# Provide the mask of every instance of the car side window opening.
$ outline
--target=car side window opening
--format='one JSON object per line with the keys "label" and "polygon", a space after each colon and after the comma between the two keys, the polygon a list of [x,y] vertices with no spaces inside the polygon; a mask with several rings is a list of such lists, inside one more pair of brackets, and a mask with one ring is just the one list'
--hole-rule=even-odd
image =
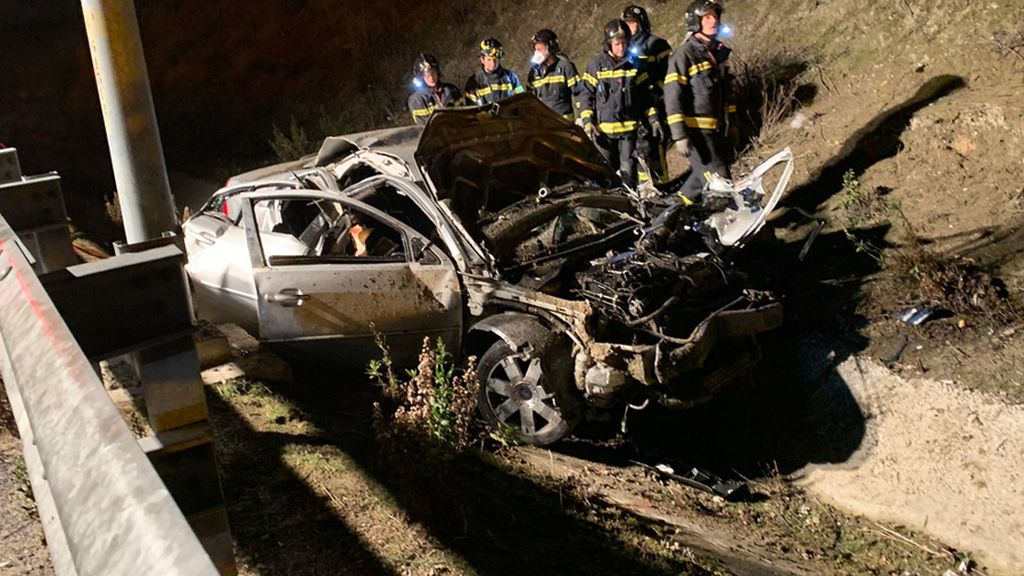
{"label": "car side window opening", "polygon": [[[360,192],[352,197],[384,212],[429,238],[434,237],[434,224],[430,219],[416,204],[413,200],[388,183],[382,183],[372,188]],[[379,171],[367,164],[361,162],[354,165],[348,165],[342,169],[340,166],[335,168],[339,189],[343,190],[369,178],[384,175]]]}
{"label": "car side window opening", "polygon": [[254,204],[258,232],[265,259],[270,266],[334,262],[405,262],[406,258],[402,232],[357,208],[345,206],[338,202],[320,199],[290,198],[286,199],[261,199]]}

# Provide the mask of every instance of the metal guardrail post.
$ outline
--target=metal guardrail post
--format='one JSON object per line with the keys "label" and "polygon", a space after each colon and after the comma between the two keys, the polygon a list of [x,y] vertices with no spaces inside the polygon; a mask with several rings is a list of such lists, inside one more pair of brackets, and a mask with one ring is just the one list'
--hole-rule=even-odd
{"label": "metal guardrail post", "polygon": [[203,576],[216,574],[216,568],[105,391],[101,382],[15,241],[16,235],[5,219],[0,216],[0,371],[26,446],[25,455],[55,569],[59,575],[98,574],[114,576],[144,574]]}
{"label": "metal guardrail post", "polygon": [[[221,574],[236,574],[233,547],[215,457],[198,357],[193,338],[193,313],[180,250],[172,244],[134,252],[131,245],[119,247],[120,255],[105,260],[83,264],[42,277],[42,282],[87,356],[94,361],[129,354],[142,386],[142,394],[149,423],[155,435],[139,441]],[[95,301],[117,298],[116,307],[96,307]],[[173,237],[143,245],[174,243]]]}
{"label": "metal guardrail post", "polygon": [[21,180],[22,175],[16,149],[11,148],[0,149],[0,184],[5,184],[11,182],[16,182]]}
{"label": "metal guardrail post", "polygon": [[170,189],[134,4],[134,0],[82,0],[83,11],[121,209],[127,240],[133,243],[159,237],[162,232],[174,230],[178,225]]}
{"label": "metal guardrail post", "polygon": [[32,264],[36,274],[64,268],[77,262],[72,249],[70,232],[59,177],[56,173],[25,177],[21,173],[16,148],[0,149],[0,204],[5,218],[28,250],[33,260]]}

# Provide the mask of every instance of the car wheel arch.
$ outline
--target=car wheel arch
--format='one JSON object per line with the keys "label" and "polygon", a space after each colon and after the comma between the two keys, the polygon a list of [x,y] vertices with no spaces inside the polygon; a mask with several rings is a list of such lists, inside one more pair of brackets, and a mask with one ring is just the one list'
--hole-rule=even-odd
{"label": "car wheel arch", "polygon": [[496,341],[502,340],[514,351],[520,351],[525,347],[543,341],[552,332],[552,327],[538,316],[521,312],[513,312],[509,311],[491,315],[477,322],[467,331],[463,348],[465,357],[474,356],[478,358]]}

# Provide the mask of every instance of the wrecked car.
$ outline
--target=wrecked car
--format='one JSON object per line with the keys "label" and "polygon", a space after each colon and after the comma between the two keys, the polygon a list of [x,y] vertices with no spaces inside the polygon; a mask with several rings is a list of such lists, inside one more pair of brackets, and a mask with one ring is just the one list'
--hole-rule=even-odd
{"label": "wrecked car", "polygon": [[[738,183],[713,179],[702,205],[688,207],[669,196],[624,187],[580,128],[562,120],[531,95],[521,95],[489,107],[438,111],[425,127],[397,128],[326,139],[316,155],[235,176],[183,225],[191,281],[200,318],[240,325],[264,341],[297,347],[359,366],[376,357],[375,333],[384,335],[396,364],[413,368],[424,337],[441,338],[451,350],[478,357],[479,410],[492,425],[510,426],[523,443],[542,445],[560,440],[579,422],[623,403],[652,400],[676,409],[694,405],[750,371],[761,358],[755,336],[781,324],[781,305],[768,293],[749,289],[744,275],[728,266],[728,256],[763,226],[792,173],[792,156],[784,150]],[[777,165],[784,171],[771,193],[766,193],[761,179]]]}

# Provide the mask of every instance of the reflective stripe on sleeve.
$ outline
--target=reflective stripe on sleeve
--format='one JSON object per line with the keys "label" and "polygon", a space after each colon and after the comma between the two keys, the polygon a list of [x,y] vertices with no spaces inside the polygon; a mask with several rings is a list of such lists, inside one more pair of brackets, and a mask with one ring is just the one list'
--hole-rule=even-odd
{"label": "reflective stripe on sleeve", "polygon": [[711,130],[717,129],[718,125],[718,121],[716,118],[706,117],[684,117],[685,126],[692,128]]}
{"label": "reflective stripe on sleeve", "polygon": [[686,77],[674,72],[673,72],[666,75],[664,82],[667,84],[674,82],[683,85],[688,85],[688,80]]}
{"label": "reflective stripe on sleeve", "polygon": [[712,66],[711,62],[706,61],[689,67],[688,72],[688,76],[692,77],[702,71],[711,70]]}
{"label": "reflective stripe on sleeve", "polygon": [[607,134],[614,134],[634,131],[637,126],[637,121],[626,121],[624,122],[603,122],[598,125],[600,131]]}

